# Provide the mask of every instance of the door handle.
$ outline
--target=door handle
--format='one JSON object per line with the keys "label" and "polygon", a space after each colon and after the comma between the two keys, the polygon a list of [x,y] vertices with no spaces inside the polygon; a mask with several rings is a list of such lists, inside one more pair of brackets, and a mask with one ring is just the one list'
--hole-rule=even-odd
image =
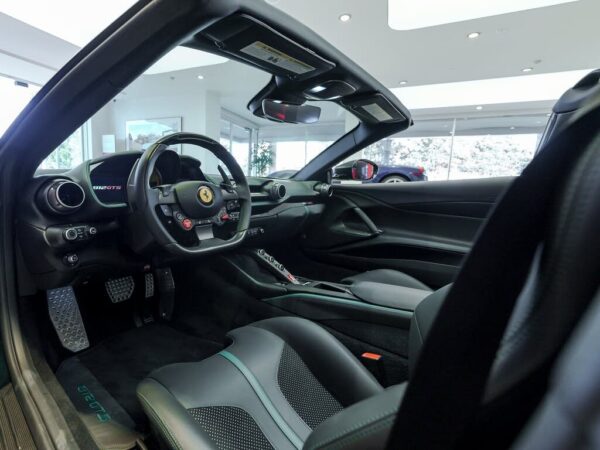
{"label": "door handle", "polygon": [[361,209],[357,206],[353,208],[354,213],[360,218],[367,227],[370,233],[360,233],[368,237],[375,237],[379,235],[383,234],[383,230],[379,229],[366,213]]}

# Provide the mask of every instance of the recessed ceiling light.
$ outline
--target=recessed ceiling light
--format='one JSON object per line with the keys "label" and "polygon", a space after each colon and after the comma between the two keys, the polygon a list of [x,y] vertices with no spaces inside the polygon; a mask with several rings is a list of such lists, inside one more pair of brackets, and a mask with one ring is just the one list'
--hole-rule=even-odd
{"label": "recessed ceiling light", "polygon": [[199,75],[196,77],[200,80],[203,80],[204,78],[204,76],[203,75]]}
{"label": "recessed ceiling light", "polygon": [[475,109],[479,111],[483,110],[483,106],[480,105],[475,108]]}
{"label": "recessed ceiling light", "polygon": [[391,89],[407,108],[415,110],[420,109],[451,107],[464,107],[474,109],[478,104],[487,109],[485,105],[556,100],[567,90],[588,74],[593,69],[551,73],[532,73],[511,77],[425,85],[419,86],[398,86]]}
{"label": "recessed ceiling light", "polygon": [[449,1],[445,0],[430,0],[426,1],[404,0],[388,0],[388,22],[390,27],[395,30],[404,31],[417,29],[452,23],[460,22],[539,8],[550,7],[555,5],[571,3],[579,0],[458,0]]}
{"label": "recessed ceiling light", "polygon": [[471,33],[470,33],[466,36],[470,39],[476,39],[480,37],[481,35],[481,33],[479,32],[473,32]]}
{"label": "recessed ceiling light", "polygon": [[399,82],[399,85],[403,86],[407,84],[408,82],[407,80],[403,80]]}
{"label": "recessed ceiling light", "polygon": [[533,71],[533,68],[531,67],[525,67],[527,68],[523,68],[522,71],[524,73],[528,73]]}
{"label": "recessed ceiling light", "polygon": [[351,14],[346,13],[339,15],[339,20],[342,22],[348,22],[350,21],[352,17]]}

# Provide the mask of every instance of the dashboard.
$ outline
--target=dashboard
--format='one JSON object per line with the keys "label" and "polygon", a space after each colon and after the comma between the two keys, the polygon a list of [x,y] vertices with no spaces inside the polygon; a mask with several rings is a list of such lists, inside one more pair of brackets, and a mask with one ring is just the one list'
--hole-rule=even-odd
{"label": "dashboard", "polygon": [[[141,156],[141,152],[123,152],[88,161],[69,171],[37,174],[24,192],[19,210],[19,243],[26,266],[39,288],[46,289],[67,284],[75,278],[97,270],[122,271],[141,270],[158,257],[158,253],[150,255],[138,252],[132,244],[137,238],[129,225],[131,218],[128,195],[128,181],[134,167]],[[304,227],[314,222],[320,216],[331,193],[330,185],[313,181],[275,180],[257,177],[247,177],[252,199],[252,216],[244,244],[259,247],[277,240],[295,238]],[[152,187],[186,181],[206,181],[219,184],[222,180],[220,175],[205,174],[198,159],[167,151],[157,160],[150,182]],[[239,205],[227,203],[226,215],[235,221],[236,209]],[[226,232],[228,226],[235,228],[235,223],[214,223],[216,232]]]}
{"label": "dashboard", "polygon": [[[127,193],[127,183],[133,166],[139,157],[139,153],[133,156],[126,155],[110,157],[98,162],[90,162],[89,167],[89,177],[92,190],[99,202],[108,205],[128,204]],[[168,152],[163,154],[157,162],[150,180],[151,187],[167,184],[174,184],[180,181],[191,180],[208,181],[200,169],[200,162],[193,158],[184,156],[180,156],[173,152]]]}

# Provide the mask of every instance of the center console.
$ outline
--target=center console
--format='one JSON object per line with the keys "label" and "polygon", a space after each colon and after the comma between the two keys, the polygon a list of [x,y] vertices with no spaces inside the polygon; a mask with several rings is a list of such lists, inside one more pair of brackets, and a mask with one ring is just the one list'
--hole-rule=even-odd
{"label": "center console", "polygon": [[418,304],[432,292],[428,291],[370,282],[359,282],[351,284],[335,283],[309,279],[293,274],[281,263],[263,249],[254,249],[223,256],[226,271],[238,285],[263,301],[286,311],[315,320],[358,319],[395,326],[407,326]]}

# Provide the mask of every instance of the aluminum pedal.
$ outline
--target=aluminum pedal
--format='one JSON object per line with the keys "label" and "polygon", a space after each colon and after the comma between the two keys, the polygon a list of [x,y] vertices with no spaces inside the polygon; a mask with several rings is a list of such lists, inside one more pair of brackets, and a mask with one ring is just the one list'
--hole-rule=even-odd
{"label": "aluminum pedal", "polygon": [[155,292],[155,288],[154,277],[152,273],[146,273],[144,277],[145,287],[145,299],[153,297]]}
{"label": "aluminum pedal", "polygon": [[78,352],[89,347],[89,342],[80,312],[74,291],[71,286],[48,290],[47,295],[49,316],[63,347],[73,352]]}
{"label": "aluminum pedal", "polygon": [[130,299],[133,293],[135,286],[134,278],[132,276],[129,276],[116,279],[112,279],[105,282],[106,291],[112,303],[119,303]]}

